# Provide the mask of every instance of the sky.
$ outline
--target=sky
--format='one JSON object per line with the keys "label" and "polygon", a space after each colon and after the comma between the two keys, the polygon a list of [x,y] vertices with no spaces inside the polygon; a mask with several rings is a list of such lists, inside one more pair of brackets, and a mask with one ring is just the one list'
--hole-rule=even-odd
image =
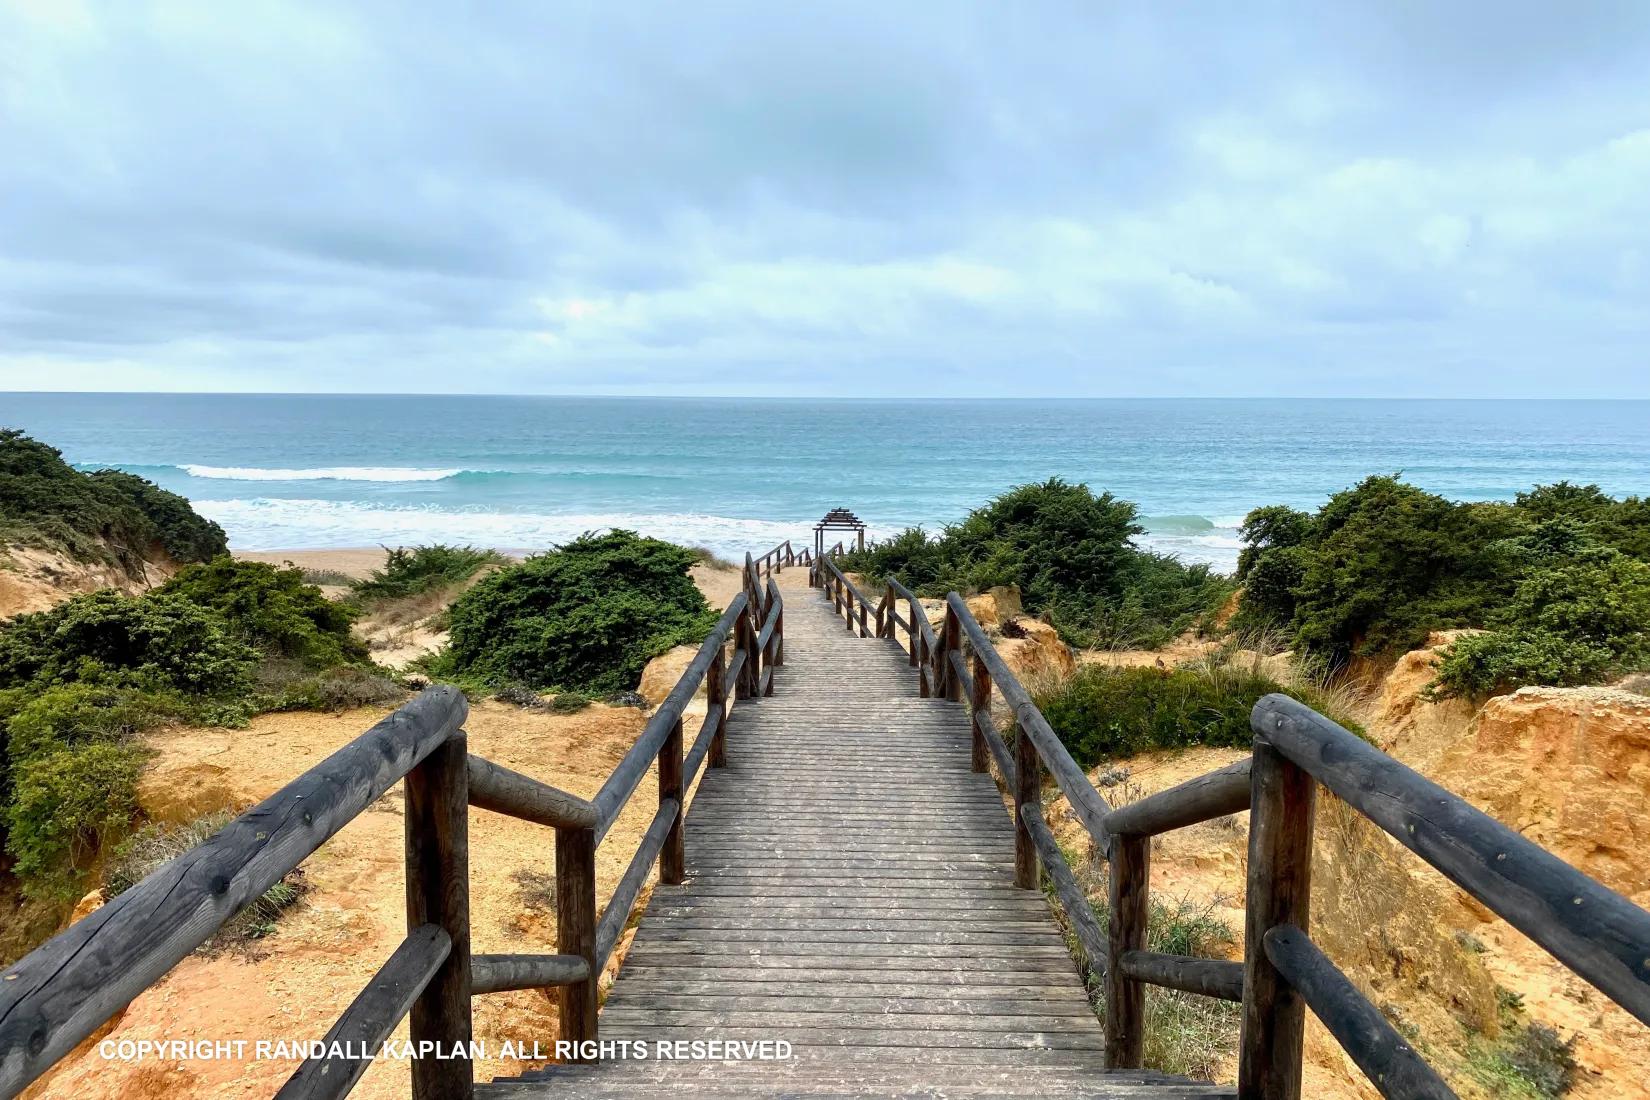
{"label": "sky", "polygon": [[724,3],[118,2],[0,0],[0,389],[954,396],[1275,396],[1650,397],[1650,3],[1388,0],[1298,3]]}

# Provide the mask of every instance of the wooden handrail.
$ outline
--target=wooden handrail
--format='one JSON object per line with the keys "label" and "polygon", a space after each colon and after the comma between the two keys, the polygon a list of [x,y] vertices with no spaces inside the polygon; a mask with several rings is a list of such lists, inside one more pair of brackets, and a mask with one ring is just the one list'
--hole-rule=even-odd
{"label": "wooden handrail", "polygon": [[[1454,1097],[1444,1082],[1309,938],[1310,863],[1316,787],[1320,784],[1414,852],[1641,1021],[1650,1025],[1650,914],[1296,700],[1276,693],[1259,700],[1251,713],[1255,740],[1251,757],[1115,810],[1106,806],[956,592],[947,593],[945,625],[936,632],[915,593],[889,577],[875,609],[879,637],[898,643],[896,627],[904,630],[922,696],[967,697],[976,771],[992,760],[1015,803],[1016,885],[1034,887],[1039,863],[1077,943],[1106,988],[1106,1056],[1112,1068],[1138,1068],[1144,1048],[1144,985],[1156,985],[1242,1003],[1238,1096],[1244,1100],[1299,1100],[1305,1011],[1310,1006],[1384,1097]],[[1251,811],[1244,962],[1174,956],[1144,950],[1152,836],[1245,810]],[[1045,766],[1110,867],[1110,926],[1104,933],[1044,817],[1039,789]],[[833,561],[834,551],[815,562],[809,578],[850,622],[870,602]],[[1012,751],[997,733],[989,711],[994,690],[1012,711],[1018,734]]]}
{"label": "wooden handrail", "polygon": [[[597,981],[656,861],[664,881],[682,881],[683,803],[703,761],[721,767],[732,683],[736,699],[773,693],[773,668],[783,663],[783,602],[772,574],[814,556],[794,554],[788,541],[743,566],[743,584],[683,674],[594,799],[588,801],[466,752],[464,695],[449,686],[432,687],[213,835],[13,964],[0,979],[0,1098],[16,1095],[374,802],[397,781],[404,781],[409,934],[327,1034],[352,1054],[376,1047],[409,1015],[411,1039],[462,1050],[471,1040],[471,997],[507,990],[559,986],[562,990],[560,1039],[574,1043],[597,1038]],[[472,806],[554,828],[557,895],[557,955],[471,955],[467,817]],[[598,922],[594,853],[644,776],[657,763],[661,793],[655,818]],[[286,1098],[344,1096],[368,1063],[357,1057],[321,1058],[303,1063],[279,1093]],[[412,1066],[414,1097],[472,1097],[474,1072],[467,1057],[417,1059]],[[683,754],[681,713],[704,681],[711,704],[692,749]],[[731,639],[735,653],[724,669],[722,654]]]}

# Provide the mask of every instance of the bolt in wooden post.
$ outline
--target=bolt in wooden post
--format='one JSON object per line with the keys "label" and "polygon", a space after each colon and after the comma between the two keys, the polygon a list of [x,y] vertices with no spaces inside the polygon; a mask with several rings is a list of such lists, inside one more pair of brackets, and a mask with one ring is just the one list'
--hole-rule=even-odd
{"label": "bolt in wooden post", "polygon": [[473,1095],[473,1066],[465,1051],[472,1038],[467,822],[467,738],[462,729],[451,736],[404,777],[404,819],[407,921],[409,930],[431,923],[446,931],[452,944],[448,957],[412,1005],[410,1012],[410,1039],[415,1043],[431,1041],[450,1053],[455,1044],[461,1045],[461,1056],[416,1058],[411,1064],[413,1100],[469,1100]]}
{"label": "bolt in wooden post", "polygon": [[972,688],[970,700],[971,770],[977,773],[986,773],[989,767],[989,753],[986,739],[979,726],[981,718],[989,723],[991,715],[992,682],[988,668],[979,655],[975,654],[972,660]]}
{"label": "bolt in wooden post", "polygon": [[658,797],[661,805],[674,798],[677,807],[674,819],[666,836],[659,858],[659,876],[662,883],[676,885],[685,881],[685,861],[683,757],[683,724],[678,716],[660,751],[658,762]]}
{"label": "bolt in wooden post", "polygon": [[1107,962],[1104,986],[1106,1003],[1105,1026],[1105,1048],[1107,1069],[1138,1069],[1143,1062],[1145,1014],[1144,984],[1124,976],[1120,959],[1127,951],[1145,949],[1148,917],[1150,837],[1117,834],[1111,838]]}
{"label": "bolt in wooden post", "polygon": [[1024,728],[1016,725],[1015,775],[1012,779],[1015,804],[1015,885],[1024,889],[1035,889],[1038,884],[1036,849],[1022,812],[1027,804],[1040,805],[1041,789],[1041,762],[1034,744]]}
{"label": "bolt in wooden post", "polygon": [[707,710],[705,721],[711,721],[713,716],[720,714],[717,728],[708,751],[708,766],[712,768],[724,767],[726,763],[726,744],[725,739],[728,711],[726,700],[725,669],[723,652],[719,647],[713,660],[707,669],[706,676]]}
{"label": "bolt in wooden post", "polygon": [[[596,950],[595,865],[595,829],[563,827],[556,829],[556,873],[557,952],[585,958],[590,968],[589,979],[561,987],[559,1040],[576,1044],[597,1039],[598,981]],[[580,1055],[576,1045],[570,1061],[581,1062],[599,1060]]]}
{"label": "bolt in wooden post", "polygon": [[1298,1100],[1301,1094],[1305,1002],[1269,961],[1263,945],[1268,930],[1287,923],[1307,931],[1310,926],[1310,874],[1316,789],[1313,779],[1259,736],[1254,742],[1246,907],[1244,990],[1238,1072],[1239,1100]]}

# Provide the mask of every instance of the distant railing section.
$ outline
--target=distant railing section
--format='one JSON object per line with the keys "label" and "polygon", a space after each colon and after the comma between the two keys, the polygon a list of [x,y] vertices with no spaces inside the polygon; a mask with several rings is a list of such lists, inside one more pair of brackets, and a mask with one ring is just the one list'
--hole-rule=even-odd
{"label": "distant railing section", "polygon": [[[1296,700],[1273,693],[1252,709],[1252,757],[1116,810],[1109,807],[1068,753],[957,592],[947,594],[942,629],[935,631],[918,597],[891,578],[876,602],[837,566],[839,546],[816,560],[809,575],[854,633],[894,640],[902,630],[921,696],[969,701],[973,771],[995,769],[1014,800],[1016,886],[1034,888],[1040,863],[1075,938],[1104,987],[1106,1057],[1111,1068],[1140,1068],[1145,1038],[1144,986],[1153,984],[1242,1004],[1238,1094],[1242,1100],[1299,1100],[1305,1011],[1309,1006],[1384,1097],[1437,1098],[1455,1095],[1383,1015],[1310,939],[1309,901],[1315,796],[1320,784],[1438,870],[1641,1021],[1650,1025],[1650,914]],[[1150,843],[1155,834],[1250,810],[1244,959],[1242,963],[1154,953],[1146,949]],[[1109,866],[1109,927],[1102,931],[1042,811],[1041,792],[1045,767]],[[1012,749],[991,718],[993,687],[1014,715]]]}
{"label": "distant railing section", "polygon": [[[560,987],[560,1039],[577,1044],[597,1038],[597,984],[656,861],[661,882],[682,883],[684,876],[683,803],[703,764],[722,767],[732,702],[773,694],[773,669],[783,663],[783,604],[772,573],[800,559],[783,544],[765,556],[767,579],[747,554],[741,587],[679,680],[595,797],[588,801],[466,752],[465,697],[455,687],[433,686],[198,846],[173,859],[0,974],[0,1098],[15,1096],[400,781],[404,781],[408,934],[326,1035],[325,1049],[362,1054],[303,1062],[277,1094],[283,1100],[344,1097],[404,1017],[414,1043],[437,1042],[444,1056],[412,1060],[412,1095],[418,1100],[448,1100],[473,1096],[471,998],[507,990]],[[468,814],[471,807],[501,813],[555,829],[557,954],[486,955],[470,953]],[[634,856],[598,919],[594,854],[650,768],[658,766],[658,808]],[[708,710],[690,750],[683,752],[683,710],[704,682]]]}
{"label": "distant railing section", "polygon": [[813,552],[811,548],[804,548],[801,552],[793,551],[791,541],[787,539],[766,553],[752,560],[759,579],[765,579],[770,576],[781,572],[784,568],[799,565],[811,566],[813,559]]}

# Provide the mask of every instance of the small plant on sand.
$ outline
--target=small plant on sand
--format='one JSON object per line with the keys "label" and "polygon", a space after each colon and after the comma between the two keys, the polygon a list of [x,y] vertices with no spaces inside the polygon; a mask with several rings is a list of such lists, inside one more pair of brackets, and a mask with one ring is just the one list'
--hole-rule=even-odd
{"label": "small plant on sand", "polygon": [[385,564],[365,579],[354,583],[353,595],[366,604],[420,595],[467,581],[485,568],[508,564],[509,559],[495,550],[460,545],[432,544],[412,547],[388,549]]}
{"label": "small plant on sand", "polygon": [[[182,825],[149,824],[129,836],[116,848],[105,874],[105,887],[108,898],[118,896],[169,862],[204,843],[238,816],[227,810],[208,814]],[[305,890],[302,870],[291,872],[230,919],[198,952],[212,954],[266,937],[274,932],[279,918],[299,902]]]}

